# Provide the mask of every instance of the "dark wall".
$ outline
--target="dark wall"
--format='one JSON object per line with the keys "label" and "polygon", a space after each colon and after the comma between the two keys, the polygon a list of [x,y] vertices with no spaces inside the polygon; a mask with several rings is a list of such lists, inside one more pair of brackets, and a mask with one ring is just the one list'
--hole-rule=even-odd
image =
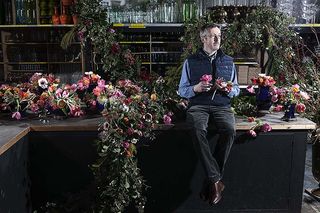
{"label": "dark wall", "polygon": [[29,138],[25,137],[20,140],[8,150],[0,156],[0,213],[6,213],[10,212],[13,213],[26,213],[31,212],[30,186],[30,182],[27,171],[28,169],[28,139]]}
{"label": "dark wall", "polygon": [[77,193],[89,186],[93,179],[93,175],[91,170],[89,167],[94,161],[96,157],[96,153],[93,141],[97,139],[97,132],[31,132],[29,136],[30,152],[30,164],[31,166],[29,171],[31,182],[31,190],[33,209],[37,209],[41,206],[45,205],[46,201],[52,202],[59,201],[66,202],[66,200],[71,199],[74,193]]}

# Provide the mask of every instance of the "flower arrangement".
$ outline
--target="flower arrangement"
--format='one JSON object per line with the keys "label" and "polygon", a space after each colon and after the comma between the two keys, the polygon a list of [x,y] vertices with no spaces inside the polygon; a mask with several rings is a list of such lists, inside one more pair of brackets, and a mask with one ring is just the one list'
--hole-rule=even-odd
{"label": "flower arrangement", "polygon": [[35,98],[35,94],[31,92],[25,84],[20,85],[22,86],[16,85],[18,86],[1,85],[0,88],[0,102],[1,110],[9,110],[12,114],[12,118],[14,118],[18,120],[21,119],[21,112],[25,111],[29,106],[30,101],[31,101]]}
{"label": "flower arrangement", "polygon": [[270,132],[272,129],[271,125],[267,124],[269,123],[264,123],[259,119],[254,118],[256,117],[249,117],[248,116],[247,121],[251,123],[255,122],[255,126],[254,124],[247,132],[247,135],[254,138],[255,137],[260,133],[258,132]]}
{"label": "flower arrangement", "polygon": [[284,120],[289,120],[295,117],[293,112],[304,113],[306,109],[304,102],[310,99],[309,95],[305,92],[300,90],[300,86],[297,84],[295,84],[290,86],[286,87],[273,88],[272,93],[271,91],[272,97],[272,101],[277,104],[274,108],[273,110],[276,111],[280,111],[284,110],[285,112]]}
{"label": "flower arrangement", "polygon": [[268,76],[264,74],[259,74],[258,77],[255,77],[251,79],[253,85],[257,85],[263,87],[269,87],[273,86],[276,82],[273,78],[272,76]]}
{"label": "flower arrangement", "polygon": [[100,157],[97,163],[93,165],[94,173],[97,174],[96,179],[99,189],[99,195],[104,202],[102,209],[110,209],[110,212],[117,212],[125,207],[131,199],[135,200],[137,206],[143,206],[145,202],[145,198],[141,193],[145,185],[138,168],[135,156],[137,143],[142,138],[154,138],[152,131],[154,125],[160,122],[170,124],[172,114],[169,112],[165,113],[162,102],[156,88],[150,93],[130,80],[119,80],[115,85],[107,84],[103,87],[96,87],[94,91],[100,103],[103,103],[104,107],[102,114],[105,120],[102,129],[101,139],[98,143]]}

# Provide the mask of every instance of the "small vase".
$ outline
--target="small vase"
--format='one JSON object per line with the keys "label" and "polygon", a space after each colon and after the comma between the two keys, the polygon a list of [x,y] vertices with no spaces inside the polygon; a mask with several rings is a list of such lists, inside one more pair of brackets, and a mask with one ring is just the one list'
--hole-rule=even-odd
{"label": "small vase", "polygon": [[259,86],[259,89],[256,98],[257,108],[259,115],[263,115],[269,113],[271,112],[269,111],[272,104],[271,100],[271,96],[269,91],[270,87],[268,86]]}
{"label": "small vase", "polygon": [[283,117],[282,116],[281,120],[288,121],[292,121],[296,120],[295,114],[295,110],[296,104],[292,103],[287,103],[285,104],[284,105],[285,113]]}
{"label": "small vase", "polygon": [[60,16],[60,20],[61,24],[70,24],[71,20],[71,16],[67,15],[66,11],[66,7],[63,7],[62,14]]}
{"label": "small vase", "polygon": [[54,7],[54,14],[52,16],[52,22],[55,26],[56,25],[60,24],[60,17],[58,11],[58,7]]}

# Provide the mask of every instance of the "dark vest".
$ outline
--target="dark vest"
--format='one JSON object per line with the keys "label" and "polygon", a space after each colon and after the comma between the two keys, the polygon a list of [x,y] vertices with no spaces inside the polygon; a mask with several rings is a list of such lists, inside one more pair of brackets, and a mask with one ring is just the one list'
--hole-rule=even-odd
{"label": "dark vest", "polygon": [[[218,77],[222,77],[226,81],[232,81],[231,76],[232,78],[233,62],[233,58],[224,54],[221,50],[218,50],[217,55],[212,65],[209,58],[203,51],[204,50],[199,50],[197,53],[188,57],[188,61],[190,73],[189,79],[192,86],[198,84],[202,75],[207,74],[213,75],[214,74],[212,82],[213,84]],[[230,97],[223,92],[217,91],[213,100],[212,101],[213,90],[208,92],[196,93],[196,96],[190,98],[189,106],[196,105],[204,105],[225,106],[230,106]]]}

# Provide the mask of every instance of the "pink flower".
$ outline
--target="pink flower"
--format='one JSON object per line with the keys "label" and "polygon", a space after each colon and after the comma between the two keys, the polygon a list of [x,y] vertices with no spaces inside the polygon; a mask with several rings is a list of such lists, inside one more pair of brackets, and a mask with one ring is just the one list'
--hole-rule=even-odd
{"label": "pink flower", "polygon": [[254,122],[255,120],[255,118],[253,117],[248,117],[247,120],[249,122]]}
{"label": "pink flower", "polygon": [[132,128],[128,128],[127,130],[127,134],[130,135],[134,134],[134,129]]}
{"label": "pink flower", "polygon": [[67,91],[63,91],[62,96],[64,98],[68,98],[69,96],[69,92]]}
{"label": "pink flower", "polygon": [[212,75],[208,75],[207,74],[203,75],[200,79],[200,81],[203,81],[207,83],[211,81],[212,79]]}
{"label": "pink flower", "polygon": [[39,108],[37,104],[32,103],[30,107],[30,108],[32,112],[36,112],[40,109]]}
{"label": "pink flower", "polygon": [[278,95],[274,94],[276,95],[272,95],[271,100],[274,104],[275,103],[278,101]]}
{"label": "pink flower", "polygon": [[251,136],[252,137],[256,137],[257,135],[255,131],[254,130],[250,130],[246,132],[248,133],[247,134]]}
{"label": "pink flower", "polygon": [[302,103],[300,103],[296,105],[296,111],[299,113],[301,113],[305,112],[306,106]]}
{"label": "pink flower", "polygon": [[105,87],[105,80],[101,79],[103,80],[98,80],[98,87],[100,87],[102,89],[106,88]]}
{"label": "pink flower", "polygon": [[310,99],[310,96],[305,92],[300,91],[300,94],[303,99],[308,100]]}
{"label": "pink flower", "polygon": [[168,115],[164,115],[163,118],[163,122],[168,125],[169,124],[171,124],[171,120],[172,121],[170,116]]}
{"label": "pink flower", "polygon": [[264,123],[260,128],[260,131],[264,132],[268,132],[272,130],[272,128],[268,123]]}
{"label": "pink flower", "polygon": [[96,100],[90,100],[90,105],[92,106],[96,106]]}
{"label": "pink flower", "polygon": [[252,87],[254,86],[249,85],[251,86],[249,86],[246,88],[248,92],[254,94],[255,92],[254,88]]}
{"label": "pink flower", "polygon": [[61,88],[58,88],[55,93],[57,97],[61,97],[61,95],[63,91]]}
{"label": "pink flower", "polygon": [[100,96],[100,95],[102,91],[102,89],[101,88],[97,86],[97,88],[96,86],[93,90],[94,95],[96,96]]}
{"label": "pink flower", "polygon": [[14,118],[18,120],[22,119],[21,118],[21,115],[19,111],[16,112],[15,111],[12,115],[12,118]]}
{"label": "pink flower", "polygon": [[279,112],[283,110],[283,105],[278,105],[274,107],[273,110],[277,112]]}
{"label": "pink flower", "polygon": [[141,129],[145,128],[144,124],[142,122],[138,124],[138,128]]}
{"label": "pink flower", "polygon": [[126,149],[128,149],[130,145],[131,144],[127,141],[123,141],[122,146]]}

